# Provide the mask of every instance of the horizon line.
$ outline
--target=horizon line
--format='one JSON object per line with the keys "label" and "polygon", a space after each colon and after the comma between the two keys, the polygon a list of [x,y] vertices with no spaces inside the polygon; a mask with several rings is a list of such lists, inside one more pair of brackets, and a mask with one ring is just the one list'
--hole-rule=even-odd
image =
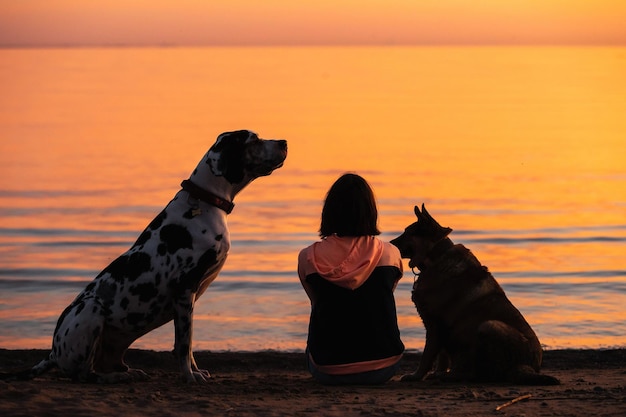
{"label": "horizon line", "polygon": [[282,43],[278,42],[258,43],[208,43],[153,43],[149,42],[145,43],[53,43],[49,44],[43,43],[14,43],[0,44],[0,49],[68,49],[73,48],[77,49],[98,48],[194,48],[217,47],[336,47],[622,47],[626,46],[626,41],[604,42],[551,42],[547,41],[533,42],[501,42],[495,41],[491,42],[339,42],[335,43],[321,42]]}

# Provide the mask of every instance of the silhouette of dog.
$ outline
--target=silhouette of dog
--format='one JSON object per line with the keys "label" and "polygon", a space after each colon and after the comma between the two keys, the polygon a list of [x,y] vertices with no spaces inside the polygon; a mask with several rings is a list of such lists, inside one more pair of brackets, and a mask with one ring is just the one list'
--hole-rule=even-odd
{"label": "silhouette of dog", "polygon": [[197,367],[191,348],[194,304],[217,276],[226,260],[230,245],[227,217],[234,205],[231,201],[245,186],[258,177],[269,175],[282,165],[287,155],[287,142],[283,140],[265,140],[248,130],[222,133],[166,207],[152,221],[129,250],[117,258],[92,281],[61,314],[54,333],[51,354],[31,369],[10,375],[2,375],[2,379],[25,379],[32,378],[56,366],[69,376],[81,381],[114,382],[147,378],[143,371],[129,368],[122,360],[127,349],[137,338],[170,321],[174,320],[175,334],[174,353],[178,359],[183,378],[190,382],[202,382],[210,378],[210,373]]}
{"label": "silhouette of dog", "polygon": [[409,258],[409,268],[419,268],[420,273],[413,286],[412,297],[426,330],[426,343],[419,366],[413,374],[403,376],[403,380],[423,380],[434,367],[434,377],[444,380],[507,382],[531,385],[552,385],[561,383],[556,378],[539,373],[542,360],[542,349],[536,334],[521,314],[510,301],[492,275],[465,246],[453,243],[448,236],[453,229],[440,226],[422,204],[422,210],[415,206],[414,211],[418,221],[407,227],[401,235],[390,242],[400,249],[403,258]]}

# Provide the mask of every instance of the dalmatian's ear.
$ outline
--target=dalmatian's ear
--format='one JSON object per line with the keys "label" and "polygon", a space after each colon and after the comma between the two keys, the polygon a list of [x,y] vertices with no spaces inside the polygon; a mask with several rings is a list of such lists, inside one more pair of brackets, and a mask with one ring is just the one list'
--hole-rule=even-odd
{"label": "dalmatian's ear", "polygon": [[244,131],[226,132],[219,135],[215,143],[208,151],[206,162],[215,176],[222,176],[232,184],[240,183],[244,177],[244,158],[245,144],[251,133],[245,129]]}

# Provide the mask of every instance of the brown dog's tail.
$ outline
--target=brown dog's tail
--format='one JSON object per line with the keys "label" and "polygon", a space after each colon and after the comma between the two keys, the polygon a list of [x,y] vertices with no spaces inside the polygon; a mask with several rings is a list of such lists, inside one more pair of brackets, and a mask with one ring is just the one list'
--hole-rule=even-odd
{"label": "brown dog's tail", "polygon": [[521,365],[511,372],[508,379],[512,382],[516,384],[525,385],[560,385],[560,380],[554,377],[548,375],[537,373],[532,367],[525,365]]}

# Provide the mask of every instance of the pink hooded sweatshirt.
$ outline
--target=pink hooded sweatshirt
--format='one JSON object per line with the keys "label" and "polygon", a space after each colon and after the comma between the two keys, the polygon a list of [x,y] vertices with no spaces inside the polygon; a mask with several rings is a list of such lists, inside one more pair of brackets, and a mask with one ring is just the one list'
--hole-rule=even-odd
{"label": "pink hooded sweatshirt", "polygon": [[[403,268],[399,250],[393,245],[374,236],[350,237],[340,237],[333,235],[319,241],[302,250],[299,255],[298,262],[298,272],[302,285],[314,306],[317,301],[313,289],[307,281],[307,277],[316,274],[332,284],[346,289],[355,290],[362,286],[370,278],[376,267],[393,267],[397,268],[398,281],[402,275]],[[346,374],[362,372],[383,368],[394,364],[402,357],[401,352],[385,358],[330,365],[315,365],[319,370],[329,374]],[[313,356],[309,357],[315,363]],[[397,283],[396,279],[393,289]]]}
{"label": "pink hooded sweatshirt", "polygon": [[330,282],[341,287],[349,289],[356,289],[366,281],[377,266],[396,266],[402,273],[403,267],[399,251],[396,247],[373,236],[349,237],[340,237],[332,235],[302,250],[299,255],[298,262],[298,273],[303,286],[313,303],[312,294],[305,278],[312,273],[317,273]]}

